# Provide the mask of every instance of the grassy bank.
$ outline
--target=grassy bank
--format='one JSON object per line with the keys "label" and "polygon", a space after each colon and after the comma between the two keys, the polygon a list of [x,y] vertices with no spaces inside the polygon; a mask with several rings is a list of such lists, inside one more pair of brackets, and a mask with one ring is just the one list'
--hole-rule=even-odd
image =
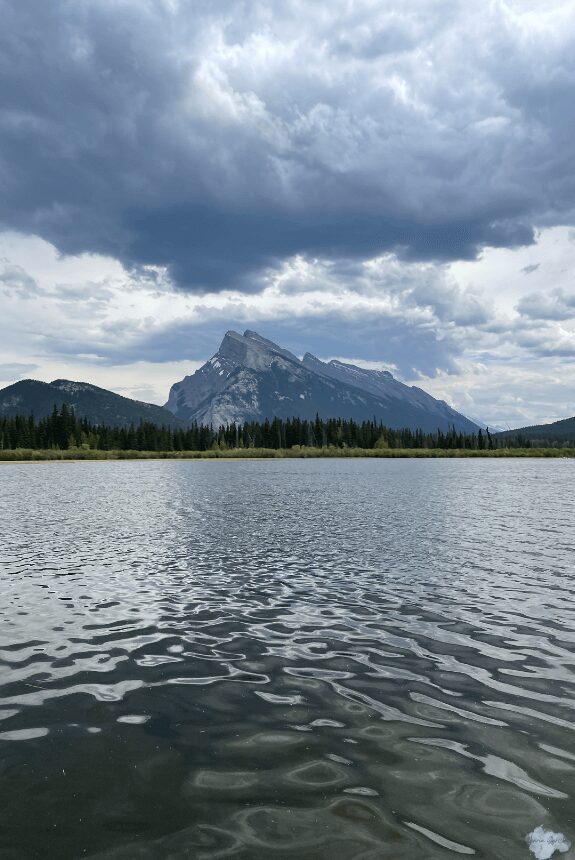
{"label": "grassy bank", "polygon": [[107,451],[79,449],[49,450],[17,449],[0,451],[0,462],[22,462],[132,460],[148,460],[167,459],[171,460],[224,459],[349,458],[416,458],[523,457],[540,458],[575,457],[575,448],[499,448],[494,450],[440,449],[413,448],[409,449],[376,449],[327,447],[323,448],[307,447],[302,446],[288,449],[248,448],[200,451],[160,451],[114,450]]}

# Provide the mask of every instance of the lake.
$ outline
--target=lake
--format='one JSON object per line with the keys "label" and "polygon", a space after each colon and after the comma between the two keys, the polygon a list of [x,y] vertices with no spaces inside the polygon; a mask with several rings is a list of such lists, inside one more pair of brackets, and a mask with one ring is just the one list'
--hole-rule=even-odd
{"label": "lake", "polygon": [[4,860],[27,858],[283,858],[345,860],[444,858],[459,855],[506,860],[533,857],[525,838],[539,825],[575,841],[575,460],[348,460],[176,461],[18,464],[0,466],[0,857]]}

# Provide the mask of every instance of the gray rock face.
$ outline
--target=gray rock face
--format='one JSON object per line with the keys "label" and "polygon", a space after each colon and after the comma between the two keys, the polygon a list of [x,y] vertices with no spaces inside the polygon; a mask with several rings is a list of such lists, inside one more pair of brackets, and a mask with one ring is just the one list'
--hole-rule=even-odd
{"label": "gray rock face", "polygon": [[344,418],[360,421],[374,418],[393,428],[421,429],[427,433],[452,428],[465,432],[477,432],[476,424],[418,388],[404,385],[386,371],[371,371],[337,361],[325,363],[308,353],[300,361],[295,355],[248,329],[243,335],[232,331],[227,332],[217,353],[196,372],[172,386],[166,408],[183,421],[216,426],[233,422],[260,421],[274,417],[312,419],[318,414],[323,418]]}
{"label": "gray rock face", "polygon": [[[415,386],[408,386],[396,380],[390,372],[369,370],[335,360],[325,363],[309,353],[305,354],[303,361],[304,365],[345,384],[354,386],[385,400],[391,405],[395,402],[395,408],[401,411],[406,407],[424,411],[428,415],[428,419],[438,421],[434,429],[444,429],[446,425],[470,432],[476,432],[478,428],[474,422],[452,409],[445,401],[436,399],[423,390]],[[465,426],[461,425],[461,421],[466,422]]]}

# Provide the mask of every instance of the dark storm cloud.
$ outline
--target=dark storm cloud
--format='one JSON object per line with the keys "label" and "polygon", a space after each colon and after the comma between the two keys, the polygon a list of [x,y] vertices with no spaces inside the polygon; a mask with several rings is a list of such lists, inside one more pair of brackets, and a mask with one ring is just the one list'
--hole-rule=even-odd
{"label": "dark storm cloud", "polygon": [[0,0],[0,222],[7,228],[42,235],[63,252],[93,251],[113,255],[129,266],[166,265],[179,287],[189,291],[236,286],[248,291],[262,269],[297,253],[336,259],[366,259],[391,249],[407,260],[472,259],[484,245],[511,247],[533,241],[533,226],[572,222],[575,187],[571,135],[575,51],[569,41],[525,40],[519,26],[495,3],[489,14],[457,0],[404,1],[387,13],[371,2],[322,4],[243,2],[213,3],[133,0]]}

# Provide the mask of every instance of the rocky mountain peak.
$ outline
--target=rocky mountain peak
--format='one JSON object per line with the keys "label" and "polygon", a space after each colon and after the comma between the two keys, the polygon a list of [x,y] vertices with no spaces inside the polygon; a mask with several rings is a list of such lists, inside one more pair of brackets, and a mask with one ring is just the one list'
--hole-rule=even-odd
{"label": "rocky mountain peak", "polygon": [[308,352],[301,361],[288,350],[248,329],[242,334],[231,330],[226,333],[217,353],[196,372],[171,387],[167,408],[183,420],[215,425],[265,419],[298,417],[312,419],[318,414],[324,418],[348,418],[359,421],[376,419],[391,427],[431,430],[455,428],[471,432],[478,428],[475,424],[445,404],[422,392],[398,381],[387,371],[373,371],[335,360],[325,363]]}
{"label": "rocky mountain peak", "polygon": [[261,336],[256,331],[246,330],[243,335],[231,330],[225,334],[219,349],[214,358],[232,363],[237,366],[248,367],[254,369],[261,369],[270,365],[275,355],[294,362],[300,363],[297,357],[273,342]]}
{"label": "rocky mountain peak", "polygon": [[247,348],[244,337],[237,332],[230,330],[226,332],[215,357],[233,362],[240,363],[244,360],[246,354]]}

